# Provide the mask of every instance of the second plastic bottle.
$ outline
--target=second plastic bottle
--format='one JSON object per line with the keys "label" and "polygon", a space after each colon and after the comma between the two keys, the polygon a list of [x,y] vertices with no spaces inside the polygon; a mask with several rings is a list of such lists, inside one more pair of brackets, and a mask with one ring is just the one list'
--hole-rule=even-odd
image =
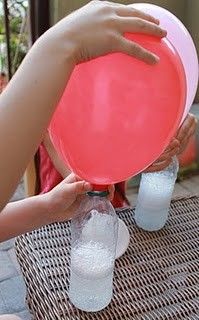
{"label": "second plastic bottle", "polygon": [[71,248],[71,267],[69,293],[69,298],[74,305],[81,310],[93,312],[101,310],[109,304],[112,298],[113,290],[113,275],[117,240],[118,226],[118,219],[114,209],[107,198],[107,192],[90,192],[81,203],[79,210],[75,218],[71,221],[71,235],[72,239]]}
{"label": "second plastic bottle", "polygon": [[162,228],[165,224],[168,218],[168,214],[173,191],[179,167],[178,161],[177,157],[174,157],[170,165],[162,171],[150,173],[142,173],[141,179],[137,202],[137,205],[135,211],[135,220],[137,225],[141,228],[147,231],[156,231]]}

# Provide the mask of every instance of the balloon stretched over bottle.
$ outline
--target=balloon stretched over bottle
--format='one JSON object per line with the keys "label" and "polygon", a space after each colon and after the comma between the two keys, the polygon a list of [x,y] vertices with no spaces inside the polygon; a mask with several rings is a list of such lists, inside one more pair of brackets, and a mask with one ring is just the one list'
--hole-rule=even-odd
{"label": "balloon stretched over bottle", "polygon": [[78,65],[73,72],[49,127],[51,138],[55,147],[66,164],[80,177],[94,184],[110,184],[125,180],[139,173],[157,159],[167,145],[179,126],[184,111],[186,96],[186,81],[183,66],[177,52],[167,39],[161,40],[151,36],[132,34],[127,34],[126,37],[140,44],[160,57],[159,63],[155,65],[148,65],[134,58],[121,53],[113,53]]}

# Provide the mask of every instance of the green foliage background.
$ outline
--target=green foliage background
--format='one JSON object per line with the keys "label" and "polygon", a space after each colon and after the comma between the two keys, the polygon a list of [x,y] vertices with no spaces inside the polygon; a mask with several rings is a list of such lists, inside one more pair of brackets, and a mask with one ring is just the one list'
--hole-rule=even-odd
{"label": "green foliage background", "polygon": [[[11,52],[12,70],[12,74],[14,73],[20,64],[24,57],[28,49],[28,28],[27,17],[28,1],[20,0],[8,0],[9,15],[10,29],[10,44]],[[6,73],[7,73],[7,63],[6,42],[5,34],[4,17],[3,2],[4,1],[0,0],[0,69]]]}

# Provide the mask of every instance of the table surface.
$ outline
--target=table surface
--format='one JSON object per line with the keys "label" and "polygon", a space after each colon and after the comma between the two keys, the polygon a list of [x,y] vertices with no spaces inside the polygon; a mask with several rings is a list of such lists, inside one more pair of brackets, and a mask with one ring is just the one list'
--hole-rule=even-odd
{"label": "table surface", "polygon": [[68,298],[69,273],[70,231],[68,222],[53,224],[19,237],[16,241],[16,251],[26,285],[27,293],[27,301],[34,320],[71,320],[112,319],[123,320],[127,319],[144,320],[176,320],[185,319],[194,320],[199,319],[199,197],[184,198],[172,201],[169,220],[166,225],[161,231],[149,233],[139,229],[134,223],[134,209],[126,209],[118,211],[118,215],[127,224],[131,237],[130,244],[125,254],[116,261],[114,279],[114,295],[109,307],[97,313],[85,313],[72,306]]}

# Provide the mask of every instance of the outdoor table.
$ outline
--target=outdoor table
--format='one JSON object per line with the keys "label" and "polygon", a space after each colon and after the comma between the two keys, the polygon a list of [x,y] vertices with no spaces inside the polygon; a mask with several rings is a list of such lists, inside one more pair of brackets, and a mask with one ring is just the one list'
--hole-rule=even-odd
{"label": "outdoor table", "polygon": [[33,232],[18,237],[16,241],[16,252],[25,281],[27,292],[26,300],[34,320],[115,320],[123,320],[127,319],[138,320],[176,320],[185,319],[194,320],[199,319],[199,197],[193,197],[177,199],[172,201],[169,220],[164,228],[157,232],[145,232],[136,226],[134,220],[134,209],[127,208],[117,211],[119,216],[128,227],[130,234],[130,244],[125,254],[116,261],[114,277],[114,294],[110,305],[102,311],[95,313],[86,313],[75,308],[70,302],[68,296],[70,253],[70,227],[69,222],[51,224]]}

